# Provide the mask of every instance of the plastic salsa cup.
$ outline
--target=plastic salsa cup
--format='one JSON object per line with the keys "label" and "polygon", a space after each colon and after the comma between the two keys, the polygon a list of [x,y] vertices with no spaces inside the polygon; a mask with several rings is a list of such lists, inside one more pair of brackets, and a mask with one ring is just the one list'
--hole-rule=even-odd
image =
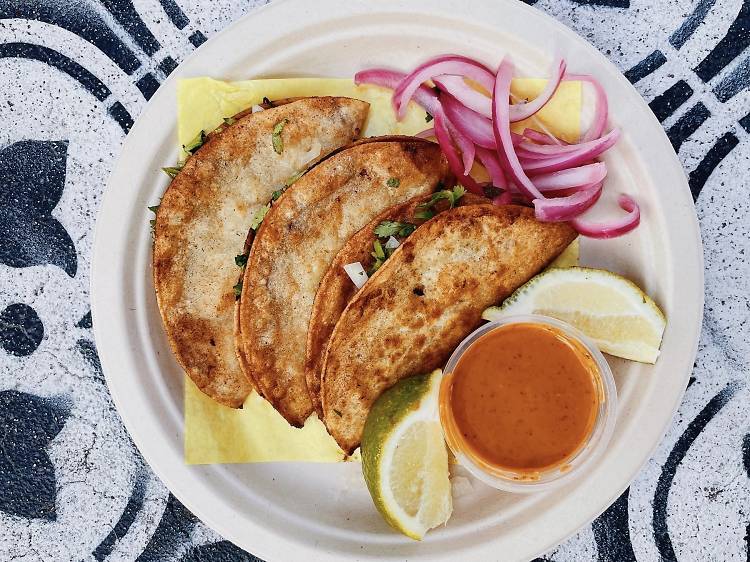
{"label": "plastic salsa cup", "polygon": [[[562,486],[581,475],[606,449],[614,429],[617,407],[617,391],[610,367],[598,348],[583,334],[571,325],[553,318],[537,315],[518,315],[505,318],[485,324],[469,335],[456,349],[447,363],[440,391],[440,417],[447,444],[460,464],[480,480],[493,487],[504,491],[526,493],[551,490]],[[515,324],[531,324],[545,327],[583,351],[593,360],[594,391],[598,404],[595,408],[593,424],[587,436],[571,455],[547,468],[536,470],[515,470],[493,464],[477,454],[461,433],[457,425],[450,402],[454,375],[459,362],[473,343],[488,333]]]}

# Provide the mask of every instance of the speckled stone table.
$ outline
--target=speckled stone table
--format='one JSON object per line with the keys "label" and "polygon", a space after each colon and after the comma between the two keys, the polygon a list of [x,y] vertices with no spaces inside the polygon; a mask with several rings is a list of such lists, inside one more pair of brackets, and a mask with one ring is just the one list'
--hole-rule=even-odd
{"label": "speckled stone table", "polygon": [[[249,0],[0,0],[0,345],[0,561],[136,560],[140,561],[257,560],[215,534],[173,498],[140,457],[119,420],[104,383],[92,336],[88,286],[94,219],[105,182],[128,129],[154,91],[182,59],[213,34],[260,3]],[[542,558],[553,561],[750,561],[750,403],[748,399],[750,360],[750,182],[748,178],[750,146],[750,0],[527,0],[586,37],[612,60],[636,86],[661,121],[689,176],[705,245],[706,309],[698,357],[683,403],[667,435],[632,486],[594,523]]]}

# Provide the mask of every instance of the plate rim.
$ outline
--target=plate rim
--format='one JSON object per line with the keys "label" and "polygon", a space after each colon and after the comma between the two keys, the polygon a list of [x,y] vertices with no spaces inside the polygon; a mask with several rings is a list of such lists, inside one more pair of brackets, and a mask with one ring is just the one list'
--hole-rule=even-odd
{"label": "plate rim", "polygon": [[[151,468],[174,495],[181,502],[206,524],[231,541],[252,549],[254,555],[270,560],[288,553],[282,549],[270,544],[268,540],[256,540],[251,547],[233,532],[229,533],[217,514],[207,512],[182,483],[156,461],[155,446],[145,446],[144,433],[126,407],[119,380],[112,374],[117,370],[111,362],[106,329],[101,321],[107,315],[99,308],[105,305],[100,298],[102,285],[97,281],[105,277],[106,250],[102,241],[104,237],[101,217],[112,207],[116,183],[122,180],[122,164],[125,154],[133,148],[135,131],[140,131],[149,118],[149,112],[182,76],[182,71],[209,49],[214,48],[227,36],[237,29],[249,25],[248,22],[296,3],[304,4],[304,0],[275,0],[244,15],[216,34],[187,57],[162,85],[159,92],[146,104],[125,140],[104,191],[95,226],[90,279],[90,296],[94,335],[98,348],[105,379],[117,411],[137,447]],[[594,46],[574,31],[544,12],[523,3],[510,0],[493,1],[524,13],[530,18],[541,18],[575,43],[591,52],[601,66],[594,71],[616,74],[620,85],[630,90],[630,95],[660,132],[660,144],[669,144],[666,134],[646,103],[631,83],[627,81],[618,68]],[[676,153],[670,149],[671,156],[669,166],[680,171],[680,192],[683,204],[689,202],[692,212],[688,212],[689,225],[698,244],[696,270],[698,274],[693,284],[697,298],[696,322],[690,338],[691,344],[683,362],[685,366],[683,378],[686,382],[692,371],[691,365],[696,357],[702,325],[704,301],[704,277],[703,248],[698,220],[684,171]],[[663,440],[682,401],[685,388],[676,396],[668,418],[659,431],[659,438],[652,443],[649,450],[626,481],[586,520],[564,534],[545,541],[543,546],[535,548],[534,552],[542,553],[571,536],[596,518],[614,502],[640,472]],[[311,548],[307,543],[296,541],[276,530],[263,539],[288,540],[287,545],[299,548],[299,552],[334,559],[344,559],[350,556]],[[383,12],[402,6],[409,6],[419,10],[429,4],[427,0],[399,0],[383,6]],[[262,527],[250,528],[250,522],[245,523],[257,538],[257,533],[269,533]],[[182,469],[190,469],[183,462]]]}

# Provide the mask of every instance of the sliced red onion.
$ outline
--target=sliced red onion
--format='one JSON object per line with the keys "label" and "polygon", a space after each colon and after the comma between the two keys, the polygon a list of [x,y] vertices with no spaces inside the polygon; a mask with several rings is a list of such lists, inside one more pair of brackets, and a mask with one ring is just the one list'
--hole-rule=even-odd
{"label": "sliced red onion", "polygon": [[[522,163],[526,160],[548,160],[551,158],[550,155],[537,152],[529,149],[528,146],[531,143],[521,143],[518,145],[516,145],[516,153]],[[559,157],[563,155],[560,153],[553,157]]]}
{"label": "sliced red onion", "polygon": [[583,143],[575,144],[558,145],[544,144],[544,145],[531,142],[525,141],[516,146],[522,150],[544,156],[545,157],[555,157],[593,146],[600,141],[596,140]]}
{"label": "sliced red onion", "polygon": [[592,185],[587,186],[587,188],[568,196],[551,199],[538,199],[534,200],[535,214],[536,218],[541,221],[550,222],[568,221],[576,217],[588,209],[596,203],[601,195],[603,184],[601,181]]}
{"label": "sliced red onion", "polygon": [[435,136],[435,132],[434,128],[430,128],[416,134],[415,136],[421,138],[432,138]]}
{"label": "sliced red onion", "polygon": [[488,119],[461,104],[458,100],[449,95],[441,95],[438,100],[441,103],[446,115],[452,124],[464,135],[477,145],[486,148],[496,148],[496,143],[492,128],[492,122]]}
{"label": "sliced red onion", "polygon": [[596,163],[537,176],[534,177],[534,185],[541,191],[568,189],[602,182],[607,174],[607,168],[605,163]]}
{"label": "sliced red onion", "polygon": [[598,81],[592,75],[586,75],[570,74],[565,76],[565,80],[587,82],[591,84],[594,89],[595,95],[595,113],[588,131],[583,136],[581,140],[586,141],[597,139],[603,134],[608,116],[608,101],[606,93],[604,89]]}
{"label": "sliced red onion", "polygon": [[602,223],[595,223],[579,218],[572,221],[572,226],[581,234],[592,238],[603,239],[618,237],[631,231],[639,225],[640,221],[640,209],[636,201],[628,195],[621,195],[618,199],[618,203],[621,208],[628,213],[625,217]]}
{"label": "sliced red onion", "polygon": [[523,168],[528,175],[535,175],[562,170],[590,162],[594,158],[598,156],[613,146],[619,138],[620,134],[618,129],[614,129],[606,135],[590,143],[585,143],[580,146],[584,147],[571,152],[562,153],[560,156],[544,159],[524,160]]}
{"label": "sliced red onion", "polygon": [[486,169],[494,186],[503,189],[507,189],[508,185],[500,162],[495,151],[492,151],[482,147],[477,147],[476,152],[477,157]]}
{"label": "sliced red onion", "polygon": [[475,144],[458,130],[449,119],[446,121],[446,125],[451,136],[453,138],[461,153],[461,157],[464,168],[464,175],[468,175],[473,167],[475,156]]}
{"label": "sliced red onion", "polygon": [[558,88],[566,69],[566,63],[564,59],[559,59],[552,65],[556,70],[552,77],[548,81],[541,93],[533,100],[526,103],[511,105],[509,109],[510,119],[511,122],[517,122],[529,118],[543,108],[553,96]]}
{"label": "sliced red onion", "polygon": [[486,66],[470,58],[458,55],[444,55],[429,60],[419,66],[402,80],[396,88],[393,95],[394,105],[398,113],[399,118],[403,118],[408,102],[423,83],[438,75],[447,74],[459,75],[474,80],[482,86],[490,90],[494,81],[494,75]]}
{"label": "sliced red onion", "polygon": [[[406,76],[404,73],[389,69],[377,68],[373,68],[356,73],[354,78],[355,84],[370,84],[388,88],[394,90]],[[419,86],[414,92],[412,96],[415,102],[428,112],[434,115],[435,108],[438,104],[437,96],[433,90],[424,86]]]}
{"label": "sliced red onion", "polygon": [[509,103],[508,105],[513,68],[512,63],[505,58],[500,65],[497,74],[493,90],[492,116],[493,124],[493,130],[499,152],[507,165],[507,169],[513,181],[524,194],[533,199],[545,199],[525,173],[514,150],[510,128]]}
{"label": "sliced red onion", "polygon": [[464,173],[464,167],[460,157],[457,153],[446,124],[447,119],[444,114],[442,109],[439,105],[434,114],[434,126],[436,137],[440,146],[448,161],[450,169],[462,185],[470,191],[476,194],[482,195],[483,191],[480,185],[470,176]]}
{"label": "sliced red onion", "polygon": [[523,131],[523,136],[537,143],[544,145],[563,145],[568,144],[549,133],[545,133],[539,132],[533,129],[527,128]]}
{"label": "sliced red onion", "polygon": [[449,75],[441,75],[431,78],[439,89],[454,98],[465,107],[474,111],[487,118],[491,118],[491,99],[470,86],[461,76]]}
{"label": "sliced red onion", "polygon": [[513,197],[511,193],[506,191],[500,195],[492,199],[492,203],[499,206],[502,205],[509,205],[513,203]]}

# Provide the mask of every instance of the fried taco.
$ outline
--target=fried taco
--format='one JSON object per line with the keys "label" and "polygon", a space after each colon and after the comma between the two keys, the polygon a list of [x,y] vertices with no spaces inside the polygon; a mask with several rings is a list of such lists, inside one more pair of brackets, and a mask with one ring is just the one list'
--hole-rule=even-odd
{"label": "fried taco", "polygon": [[308,330],[305,358],[305,373],[308,390],[315,409],[322,420],[323,414],[320,396],[320,380],[325,352],[329,338],[343,311],[358,289],[344,268],[347,264],[360,263],[368,274],[373,274],[395,249],[393,240],[400,244],[419,226],[436,214],[457,206],[484,204],[488,202],[487,198],[468,193],[462,193],[452,189],[429,195],[424,195],[394,206],[384,211],[348,240],[335,257],[321,281],[316,294]]}
{"label": "fried taco", "polygon": [[153,275],[160,312],[175,357],[201,391],[224,405],[240,408],[251,389],[251,384],[240,367],[235,351],[233,320],[238,269],[234,257],[242,254],[250,225],[258,210],[266,204],[274,192],[307,167],[309,163],[356,139],[363,128],[370,104],[355,99],[336,97],[314,97],[300,99],[255,112],[243,112],[209,135],[202,134],[196,145],[185,147],[191,155],[181,170],[174,169],[175,176],[158,207],[154,232]]}
{"label": "fried taco", "polygon": [[302,426],[313,410],[305,379],[304,352],[313,304],[319,283],[336,254],[349,238],[387,208],[420,195],[429,194],[452,181],[448,165],[437,144],[413,137],[385,137],[368,139],[341,150],[320,162],[281,194],[269,209],[256,233],[247,262],[242,284],[237,338],[238,352],[247,371],[260,393],[294,426]]}
{"label": "fried taco", "polygon": [[321,395],[325,425],[345,452],[350,453],[359,445],[364,424],[371,406],[381,393],[402,378],[442,367],[458,344],[481,323],[481,314],[485,308],[500,301],[545,267],[575,239],[576,231],[566,223],[543,223],[535,220],[533,208],[483,204],[455,208],[439,214],[408,237],[347,305],[330,338],[325,356],[321,382]]}

